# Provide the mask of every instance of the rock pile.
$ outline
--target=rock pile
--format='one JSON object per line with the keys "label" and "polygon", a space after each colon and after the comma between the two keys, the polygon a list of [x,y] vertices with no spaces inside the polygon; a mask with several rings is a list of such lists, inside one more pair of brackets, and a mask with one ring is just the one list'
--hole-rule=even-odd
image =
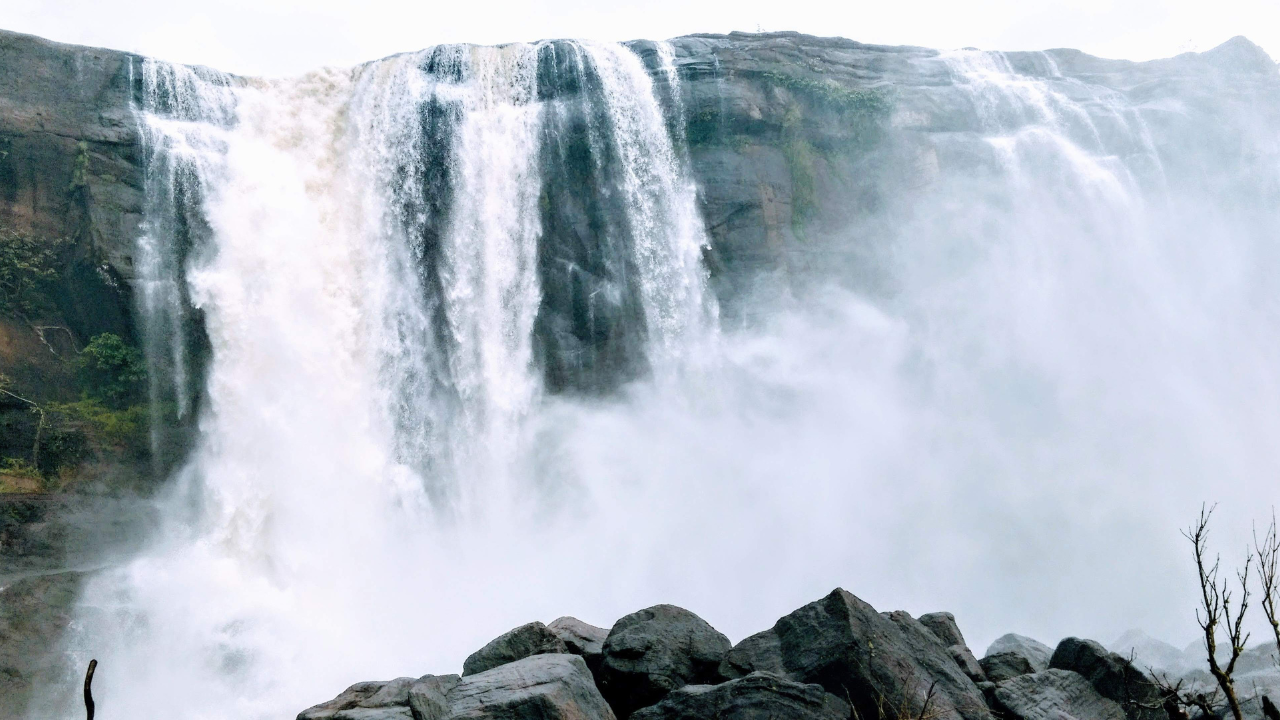
{"label": "rock pile", "polygon": [[1122,657],[1091,641],[1068,637],[1053,650],[1029,638],[1009,634],[994,642],[980,661],[973,655],[951,613],[931,613],[915,619],[903,611],[882,613],[846,591],[838,589],[735,645],[691,611],[662,604],[623,617],[608,631],[566,616],[546,625],[536,621],[502,634],[465,660],[462,675],[428,676],[355,684],[334,699],[301,712],[297,720],[918,720],[1158,720],[1162,699],[1153,681]]}

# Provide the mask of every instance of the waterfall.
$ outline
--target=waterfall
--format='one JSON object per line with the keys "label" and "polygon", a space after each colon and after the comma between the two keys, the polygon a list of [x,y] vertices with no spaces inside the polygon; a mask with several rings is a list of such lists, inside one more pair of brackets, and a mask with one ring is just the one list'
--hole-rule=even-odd
{"label": "waterfall", "polygon": [[164,499],[166,527],[149,554],[95,578],[80,608],[71,652],[95,654],[121,681],[101,682],[100,702],[117,713],[148,715],[161,706],[177,717],[284,717],[349,677],[326,657],[344,651],[368,671],[391,672],[392,664],[452,657],[451,648],[422,654],[419,646],[447,633],[431,618],[420,633],[393,640],[391,618],[413,614],[413,603],[457,579],[446,548],[533,521],[540,481],[527,472],[529,420],[544,391],[535,351],[535,326],[542,304],[545,199],[541,169],[548,139],[539,87],[541,53],[573,53],[579,75],[593,79],[580,101],[596,108],[590,128],[602,202],[622,201],[618,233],[597,238],[606,263],[636,271],[616,279],[643,300],[641,316],[624,318],[627,333],[647,338],[644,353],[653,369],[667,372],[696,335],[714,332],[714,302],[707,296],[699,249],[705,244],[687,166],[678,156],[646,67],[621,45],[440,46],[345,70],[326,70],[287,80],[245,79],[144,60],[139,115],[144,130],[149,204],[140,251],[139,295],[153,380],[153,407],[194,428],[193,448]]}
{"label": "waterfall", "polygon": [[[655,46],[559,41],[487,47],[448,45],[284,80],[242,78],[146,60],[133,67],[148,172],[137,289],[159,429],[155,446],[177,449],[164,463],[163,527],[144,554],[94,575],[79,600],[67,647],[73,667],[96,656],[98,707],[120,717],[286,718],[360,680],[457,671],[464,656],[515,625],[572,614],[600,626],[655,602],[686,605],[738,640],[841,584],[878,607],[954,611],[975,647],[1011,629],[1050,641],[1067,633],[1117,634],[1138,617],[1164,635],[1185,631],[1177,524],[1207,498],[1252,508],[1273,495],[1280,416],[1276,171],[1274,139],[1249,148],[1249,168],[1230,167],[1185,138],[1218,135],[1196,123],[1238,119],[1099,85],[1087,60],[1071,54],[849,50],[877,54],[873,76],[901,80],[881,145],[848,138],[792,156],[783,122],[839,122],[848,97],[797,77],[739,71],[750,54],[705,36]],[[795,240],[754,227],[716,247],[717,253],[806,256],[743,290],[741,327],[721,328],[702,258],[708,242],[692,168],[740,184],[735,223],[777,222],[801,160],[813,193],[856,205],[849,228],[818,228]],[[32,707],[31,717],[78,717],[78,696],[54,693]],[[821,40],[821,58],[850,65],[838,42]],[[791,36],[763,37],[769,62]],[[806,117],[805,94],[819,93],[826,109]],[[684,113],[711,130],[684,137]],[[852,184],[825,185],[838,165]]]}

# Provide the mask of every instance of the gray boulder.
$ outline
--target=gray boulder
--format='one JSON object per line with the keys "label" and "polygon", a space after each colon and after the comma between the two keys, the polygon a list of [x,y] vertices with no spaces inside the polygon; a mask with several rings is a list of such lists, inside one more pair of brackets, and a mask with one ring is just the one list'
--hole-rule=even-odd
{"label": "gray boulder", "polygon": [[1125,713],[1118,704],[1102,696],[1080,674],[1060,669],[1051,669],[1041,672],[1019,676],[1000,683],[993,693],[999,710],[1008,720],[1126,720]]}
{"label": "gray boulder", "polygon": [[620,718],[627,718],[636,710],[656,703],[673,690],[689,684],[710,684],[720,681],[719,666],[731,648],[730,640],[692,612],[670,605],[658,605],[626,616],[615,623],[603,646],[603,658],[598,677],[600,690]]}
{"label": "gray boulder", "polygon": [[1050,668],[1074,671],[1085,678],[1099,694],[1121,705],[1130,720],[1163,720],[1165,714],[1161,708],[1163,697],[1151,679],[1118,654],[1110,652],[1098,642],[1071,637],[1060,642],[1050,660]]}
{"label": "gray boulder", "polygon": [[447,697],[448,693],[459,684],[461,678],[457,675],[433,676],[427,675],[413,684],[408,693],[408,703],[414,720],[443,720],[450,715]]}
{"label": "gray boulder", "polygon": [[1007,651],[987,655],[979,662],[988,680],[998,683],[1021,675],[1030,674],[1048,669],[1046,667],[1038,668],[1023,654],[1012,651]]}
{"label": "gray boulder", "polygon": [[581,656],[593,674],[597,672],[603,657],[603,645],[608,635],[608,630],[586,623],[575,618],[566,616],[558,619],[548,625],[547,629],[558,637],[565,645],[570,653]]}
{"label": "gray boulder", "polygon": [[874,717],[885,707],[914,717],[923,713],[940,720],[988,720],[992,717],[980,690],[958,667],[940,640],[920,623],[902,611],[881,616],[873,607],[840,588],[820,600],[805,606],[779,620],[774,629],[778,636],[783,664],[790,678],[803,683],[817,683],[836,696],[850,699],[859,717]]}
{"label": "gray boulder", "polygon": [[988,678],[982,666],[967,646],[960,644],[948,646],[947,651],[965,675],[976,683],[985,682]]}
{"label": "gray boulder", "polygon": [[542,654],[561,654],[570,652],[565,642],[555,633],[542,623],[535,621],[513,629],[496,638],[468,657],[463,664],[463,677],[487,671],[498,666],[531,656]]}
{"label": "gray boulder", "polygon": [[[615,720],[615,716],[595,685],[591,674],[582,658],[571,654],[541,654],[504,664],[488,671],[465,677],[447,693],[450,720]],[[427,717],[418,720],[437,720]]]}
{"label": "gray boulder", "polygon": [[826,692],[820,685],[796,683],[769,673],[758,672],[718,685],[690,685],[673,691],[657,704],[640,710],[632,715],[633,720],[701,720],[713,718],[724,720],[847,720],[850,716],[849,704]]}
{"label": "gray boulder", "polygon": [[773,630],[766,630],[747,637],[732,648],[727,654],[719,669],[720,675],[726,679],[734,679],[744,677],[758,671],[768,672],[785,677],[786,671],[782,662],[781,651],[778,636]]}
{"label": "gray boulder", "polygon": [[967,645],[952,613],[948,612],[938,612],[921,615],[918,620],[947,646],[958,645]]}
{"label": "gray boulder", "polygon": [[998,653],[1012,652],[1022,656],[1032,668],[1035,673],[1048,669],[1053,649],[1046,645],[1029,637],[1012,633],[997,638],[986,650],[985,656],[991,656]]}
{"label": "gray boulder", "polygon": [[386,682],[363,682],[352,685],[332,700],[305,710],[297,716],[297,720],[413,720],[409,705],[409,690],[417,681],[412,678],[405,677]]}

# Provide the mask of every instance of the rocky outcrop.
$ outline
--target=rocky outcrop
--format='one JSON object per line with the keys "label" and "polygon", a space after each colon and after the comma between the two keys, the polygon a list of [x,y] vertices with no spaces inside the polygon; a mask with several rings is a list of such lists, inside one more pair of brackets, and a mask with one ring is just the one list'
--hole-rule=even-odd
{"label": "rocky outcrop", "polygon": [[728,652],[720,667],[720,675],[728,680],[746,676],[759,671],[781,675],[786,674],[782,659],[780,641],[776,632],[771,629],[750,636],[741,641]]}
{"label": "rocky outcrop", "polygon": [[458,675],[435,676],[429,675],[416,679],[406,677],[386,682],[365,682],[355,684],[333,699],[298,714],[298,720],[453,720],[491,718],[495,720],[513,718],[532,720],[614,720],[614,715],[597,689],[583,660],[572,654],[532,655],[461,679]]}
{"label": "rocky outcrop", "polygon": [[700,720],[708,717],[723,720],[847,720],[850,716],[850,706],[815,684],[806,685],[789,681],[769,673],[757,672],[716,686],[704,685],[689,685],[672,692],[656,705],[641,710],[632,715],[633,720]]}
{"label": "rocky outcrop", "polygon": [[582,657],[593,674],[597,673],[603,658],[603,646],[609,631],[589,624],[572,617],[567,616],[556,619],[546,627],[565,644],[568,652]]}
{"label": "rocky outcrop", "polygon": [[495,720],[510,718],[528,718],[532,720],[614,720],[614,715],[596,687],[582,658],[572,655],[537,655],[465,678],[446,695],[450,718],[491,718]]}
{"label": "rocky outcrop", "polygon": [[673,690],[686,685],[719,682],[719,666],[731,648],[730,641],[695,614],[672,605],[657,605],[624,617],[615,623],[603,645],[603,657],[598,678],[601,691],[620,718],[627,718],[637,709],[656,703]]}
{"label": "rocky outcrop", "polygon": [[808,683],[817,683],[836,696],[850,698],[855,709],[862,717],[874,717],[884,707],[915,717],[928,710],[931,717],[973,720],[986,720],[991,717],[980,690],[958,667],[935,635],[904,612],[884,615],[846,591],[839,590],[780,619],[774,628],[779,637],[783,664],[791,678]]}
{"label": "rocky outcrop", "polygon": [[463,665],[463,677],[483,672],[502,665],[534,655],[553,653],[569,653],[568,648],[558,635],[541,622],[533,622],[519,627],[505,633],[492,641],[466,659]]}
{"label": "rocky outcrop", "polygon": [[[1052,653],[1053,667],[1003,676],[995,665],[990,682],[981,668],[965,668],[961,630],[951,615],[929,614],[921,621],[902,611],[882,613],[846,591],[840,589],[779,619],[771,629],[755,633],[731,648],[727,639],[691,611],[663,604],[627,615],[616,623],[599,646],[601,665],[594,675],[583,658],[594,656],[603,630],[566,616],[546,627],[535,621],[504,634],[467,659],[468,674],[356,684],[332,700],[302,712],[298,720],[457,720],[468,718],[691,720],[822,720],[927,718],[962,720],[1158,720],[1164,698],[1152,683],[1122,658],[1091,641],[1068,638]],[[1044,646],[1023,636],[1007,635],[996,642],[987,658],[1014,658],[1022,669],[1041,662]]]}
{"label": "rocky outcrop", "polygon": [[1000,683],[994,693],[1000,713],[1010,720],[1124,720],[1125,714],[1118,704],[1104,697],[1086,680],[1076,673],[1057,669],[1049,670],[1021,676]]}
{"label": "rocky outcrop", "polygon": [[1008,653],[1018,656],[1025,665],[1030,668],[1029,672],[1038,672],[1048,668],[1053,649],[1031,638],[1013,633],[1009,633],[999,638],[988,647],[985,657],[992,657],[999,654]]}
{"label": "rocky outcrop", "polygon": [[1060,642],[1049,661],[1050,668],[1073,671],[1086,679],[1100,695],[1119,704],[1130,720],[1164,720],[1164,713],[1161,707],[1162,697],[1153,680],[1120,655],[1111,652],[1095,641],[1069,637]]}
{"label": "rocky outcrop", "polygon": [[409,705],[409,691],[416,681],[412,678],[405,677],[385,682],[364,682],[353,685],[332,700],[308,709],[298,715],[298,720],[414,720]]}
{"label": "rocky outcrop", "polygon": [[448,693],[460,683],[461,679],[459,675],[429,676],[421,678],[411,686],[408,696],[408,704],[415,720],[440,720],[449,716]]}
{"label": "rocky outcrop", "polygon": [[1048,666],[1042,667],[1033,666],[1026,656],[1012,651],[990,654],[978,662],[987,680],[997,683],[1022,675],[1043,671]]}
{"label": "rocky outcrop", "polygon": [[963,647],[967,645],[952,613],[946,612],[938,612],[921,615],[917,620],[947,646],[959,645]]}

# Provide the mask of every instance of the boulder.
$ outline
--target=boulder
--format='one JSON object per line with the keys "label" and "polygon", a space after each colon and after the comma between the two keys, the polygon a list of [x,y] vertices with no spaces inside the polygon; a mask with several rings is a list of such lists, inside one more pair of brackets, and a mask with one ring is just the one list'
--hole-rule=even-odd
{"label": "boulder", "polygon": [[603,645],[603,658],[598,677],[600,690],[620,718],[627,718],[636,710],[656,703],[673,690],[688,684],[712,684],[720,681],[719,666],[731,648],[730,640],[692,612],[670,605],[658,605],[626,616],[615,623]]}
{"label": "boulder", "polygon": [[946,612],[938,612],[921,615],[918,620],[947,646],[958,645],[967,645],[952,613]]}
{"label": "boulder", "polygon": [[1021,675],[998,684],[994,692],[998,710],[1009,720],[1125,720],[1125,713],[1118,704],[1102,696],[1080,674],[1060,669],[1052,669],[1032,674]]}
{"label": "boulder", "polygon": [[[583,658],[570,654],[539,654],[504,664],[487,671],[465,677],[446,694],[451,720],[615,720],[615,716],[595,685]],[[436,720],[428,717],[419,720]]]}
{"label": "boulder", "polygon": [[947,651],[965,675],[976,683],[984,682],[988,680],[984,669],[968,647],[962,644],[948,646]]}
{"label": "boulder", "polygon": [[1044,644],[1029,637],[1010,633],[997,639],[987,649],[985,655],[989,656],[999,653],[1010,652],[1020,654],[1036,672],[1048,669],[1053,649]]}
{"label": "boulder", "polygon": [[433,676],[429,675],[421,678],[409,688],[408,701],[414,720],[445,720],[450,714],[447,697],[448,693],[459,684],[461,678],[457,675]]}
{"label": "boulder", "polygon": [[658,704],[642,709],[632,715],[633,720],[700,720],[713,718],[721,720],[847,720],[850,716],[849,704],[826,692],[820,685],[795,683],[770,673],[757,672],[719,685],[689,685],[671,692]]}
{"label": "boulder", "polygon": [[773,630],[766,630],[747,637],[732,648],[727,654],[719,669],[720,675],[726,679],[734,679],[744,677],[758,671],[770,672],[780,676],[786,676],[786,671],[783,666],[778,636]]}
{"label": "boulder", "polygon": [[417,681],[412,678],[405,677],[386,682],[363,682],[352,685],[332,700],[305,710],[297,716],[297,720],[413,720],[409,705],[409,690]]}
{"label": "boulder", "polygon": [[805,606],[779,620],[774,629],[778,636],[782,661],[790,679],[805,683],[818,683],[835,696],[850,699],[858,716],[875,718],[884,707],[914,717],[927,712],[930,717],[939,719],[990,720],[991,716],[980,690],[958,667],[940,640],[920,623],[902,611],[881,616],[870,605],[839,588],[822,599]]}
{"label": "boulder", "polygon": [[989,654],[979,662],[988,680],[998,683],[1018,676],[1042,671],[1048,667],[1038,668],[1023,654],[1012,651]]}
{"label": "boulder", "polygon": [[1073,671],[1086,679],[1100,695],[1121,705],[1130,720],[1161,720],[1165,717],[1161,707],[1163,698],[1153,681],[1124,658],[1107,650],[1099,642],[1070,637],[1060,642],[1050,660],[1050,668]]}
{"label": "boulder", "polygon": [[603,644],[608,635],[608,630],[586,623],[575,618],[566,616],[558,619],[548,625],[547,629],[558,637],[565,645],[570,653],[583,657],[589,669],[596,674],[603,657]]}
{"label": "boulder", "polygon": [[521,626],[502,634],[468,657],[463,664],[463,677],[487,671],[498,666],[531,656],[542,654],[561,654],[570,652],[565,642],[541,622],[536,621]]}

